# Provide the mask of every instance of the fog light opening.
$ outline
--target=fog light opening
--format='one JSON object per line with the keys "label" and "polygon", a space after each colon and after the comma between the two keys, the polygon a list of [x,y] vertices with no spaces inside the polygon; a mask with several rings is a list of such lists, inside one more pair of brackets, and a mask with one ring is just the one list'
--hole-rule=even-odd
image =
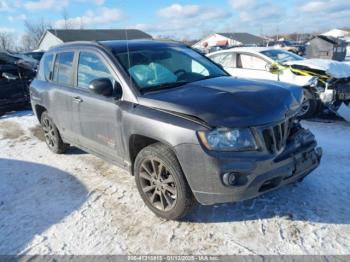
{"label": "fog light opening", "polygon": [[229,172],[231,173],[225,173],[223,176],[223,183],[227,186],[241,186],[247,183],[248,180],[246,176],[245,175],[233,172]]}

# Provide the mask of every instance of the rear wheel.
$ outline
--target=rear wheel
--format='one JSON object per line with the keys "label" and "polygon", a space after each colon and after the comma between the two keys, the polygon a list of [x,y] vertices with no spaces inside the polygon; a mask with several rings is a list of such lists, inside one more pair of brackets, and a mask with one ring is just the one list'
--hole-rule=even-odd
{"label": "rear wheel", "polygon": [[45,112],[42,113],[41,118],[41,125],[44,132],[45,138],[45,140],[47,145],[51,151],[57,154],[62,154],[67,151],[68,147],[69,149],[69,144],[64,143],[57,128],[48,114],[46,110]]}
{"label": "rear wheel", "polygon": [[308,90],[304,89],[304,97],[299,115],[300,118],[309,118],[315,115],[318,110],[319,106],[319,102],[318,102],[313,94]]}
{"label": "rear wheel", "polygon": [[179,163],[175,155],[171,149],[160,143],[156,143],[145,148],[137,155],[134,166],[134,173],[138,190],[145,204],[158,216],[166,219],[177,220],[186,215],[191,209],[194,203],[194,198],[190,188],[185,178]]}

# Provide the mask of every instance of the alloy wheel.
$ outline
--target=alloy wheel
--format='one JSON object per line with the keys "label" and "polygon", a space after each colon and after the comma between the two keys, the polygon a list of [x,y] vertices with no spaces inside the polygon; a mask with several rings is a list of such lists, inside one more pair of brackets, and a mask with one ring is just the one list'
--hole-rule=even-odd
{"label": "alloy wheel", "polygon": [[162,211],[166,211],[170,210],[175,206],[177,198],[177,191],[174,177],[168,169],[161,162],[154,158],[150,158],[143,161],[141,165],[139,174],[140,178],[140,184],[143,192],[146,196],[149,202],[156,208]]}
{"label": "alloy wheel", "polygon": [[51,148],[55,147],[55,146],[57,143],[57,137],[55,129],[53,124],[51,120],[47,118],[44,118],[42,122],[42,127],[44,132],[45,138],[47,145]]}
{"label": "alloy wheel", "polygon": [[306,98],[305,97],[302,103],[301,108],[299,115],[302,116],[306,115],[310,109],[310,100]]}

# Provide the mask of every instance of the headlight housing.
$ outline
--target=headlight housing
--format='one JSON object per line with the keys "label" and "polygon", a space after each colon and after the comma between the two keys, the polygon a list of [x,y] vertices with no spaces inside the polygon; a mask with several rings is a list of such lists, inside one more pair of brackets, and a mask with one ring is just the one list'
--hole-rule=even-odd
{"label": "headlight housing", "polygon": [[199,139],[206,148],[210,150],[217,151],[250,151],[257,150],[258,148],[256,141],[250,129],[237,129],[221,128],[217,128],[210,131],[199,131],[198,134]]}

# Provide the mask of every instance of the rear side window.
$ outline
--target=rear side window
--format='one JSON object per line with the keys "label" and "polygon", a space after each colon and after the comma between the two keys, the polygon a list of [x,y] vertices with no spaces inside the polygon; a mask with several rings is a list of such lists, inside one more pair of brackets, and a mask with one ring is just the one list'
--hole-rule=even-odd
{"label": "rear side window", "polygon": [[228,53],[222,53],[215,55],[211,57],[210,58],[215,62],[222,65],[222,66],[227,67],[236,67],[235,62],[235,54],[230,53],[226,52]]}
{"label": "rear side window", "polygon": [[41,60],[39,70],[38,76],[39,80],[45,81],[49,81],[50,79],[50,73],[52,72],[52,68],[53,58],[54,57],[53,54],[48,54],[50,55],[47,55]]}
{"label": "rear side window", "polygon": [[68,86],[72,86],[73,84],[73,68],[74,52],[65,52],[57,54],[55,62],[54,75],[54,79],[53,77],[54,82],[55,82],[61,85]]}

